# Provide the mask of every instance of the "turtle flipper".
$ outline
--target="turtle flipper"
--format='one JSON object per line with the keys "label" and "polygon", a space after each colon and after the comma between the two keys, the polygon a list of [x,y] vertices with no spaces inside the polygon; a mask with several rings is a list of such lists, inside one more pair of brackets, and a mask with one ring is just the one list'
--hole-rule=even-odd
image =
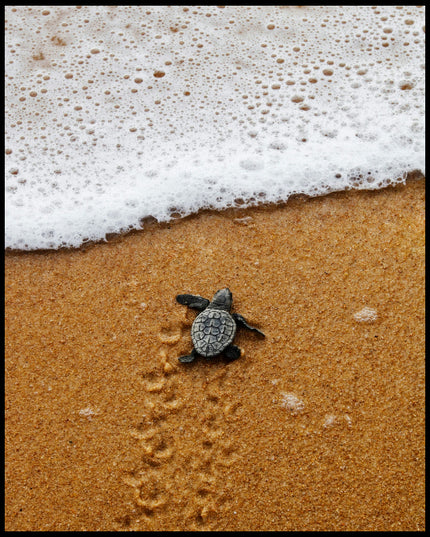
{"label": "turtle flipper", "polygon": [[261,335],[263,337],[265,337],[265,334],[258,329],[249,325],[242,315],[241,315],[237,313],[233,313],[232,316],[238,325],[248,329],[249,330],[254,331]]}
{"label": "turtle flipper", "polygon": [[197,353],[194,348],[191,353],[188,355],[179,357],[178,360],[182,363],[189,363],[193,361],[197,357]]}
{"label": "turtle flipper", "polygon": [[234,345],[230,344],[224,351],[224,354],[226,358],[230,361],[231,361],[235,360],[239,358],[241,354],[241,352],[240,348]]}
{"label": "turtle flipper", "polygon": [[210,304],[209,300],[197,295],[185,294],[180,294],[176,296],[177,302],[181,304],[197,310],[202,311]]}

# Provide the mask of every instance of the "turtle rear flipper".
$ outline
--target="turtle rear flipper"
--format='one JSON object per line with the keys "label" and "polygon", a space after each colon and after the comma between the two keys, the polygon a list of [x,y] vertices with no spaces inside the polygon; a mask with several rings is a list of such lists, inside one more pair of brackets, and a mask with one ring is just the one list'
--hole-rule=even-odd
{"label": "turtle rear flipper", "polygon": [[241,357],[241,352],[240,348],[235,345],[230,344],[224,351],[224,354],[228,361],[232,361],[237,359]]}
{"label": "turtle rear flipper", "polygon": [[194,361],[194,360],[197,356],[197,353],[194,348],[191,353],[188,355],[179,357],[178,360],[182,363],[188,363]]}
{"label": "turtle rear flipper", "polygon": [[249,325],[242,315],[241,315],[237,313],[233,313],[232,316],[238,325],[248,329],[249,330],[256,332],[263,337],[265,337],[264,333],[258,329]]}
{"label": "turtle rear flipper", "polygon": [[176,296],[177,302],[183,305],[185,305],[191,308],[196,309],[199,311],[203,311],[210,304],[209,300],[197,295],[185,294],[180,294]]}

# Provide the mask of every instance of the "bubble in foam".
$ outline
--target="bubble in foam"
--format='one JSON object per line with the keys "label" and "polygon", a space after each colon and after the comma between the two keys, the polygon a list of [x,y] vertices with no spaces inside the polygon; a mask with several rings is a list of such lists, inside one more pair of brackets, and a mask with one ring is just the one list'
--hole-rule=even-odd
{"label": "bubble in foam", "polygon": [[75,247],[87,240],[101,240],[108,234],[140,227],[147,216],[162,221],[209,207],[222,210],[241,198],[242,205],[283,200],[296,193],[316,195],[347,188],[378,188],[404,179],[406,172],[424,168],[424,6],[396,6],[199,6],[6,6],[6,170],[19,170],[6,175],[6,247],[25,249]]}

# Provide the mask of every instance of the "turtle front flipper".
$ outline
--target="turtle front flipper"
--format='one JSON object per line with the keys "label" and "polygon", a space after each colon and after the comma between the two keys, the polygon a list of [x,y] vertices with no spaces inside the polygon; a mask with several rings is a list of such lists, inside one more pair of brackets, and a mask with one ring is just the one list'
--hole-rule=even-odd
{"label": "turtle front flipper", "polygon": [[191,353],[188,355],[179,357],[178,360],[182,363],[189,363],[193,361],[197,357],[197,353],[194,348]]}
{"label": "turtle front flipper", "polygon": [[203,311],[210,304],[209,300],[197,295],[185,294],[180,294],[176,296],[177,302],[183,305],[185,305],[191,308],[196,309],[199,311]]}
{"label": "turtle front flipper", "polygon": [[249,325],[242,315],[241,315],[237,313],[233,313],[232,316],[238,325],[248,329],[249,330],[254,331],[261,335],[262,337],[266,337],[264,333],[258,329]]}

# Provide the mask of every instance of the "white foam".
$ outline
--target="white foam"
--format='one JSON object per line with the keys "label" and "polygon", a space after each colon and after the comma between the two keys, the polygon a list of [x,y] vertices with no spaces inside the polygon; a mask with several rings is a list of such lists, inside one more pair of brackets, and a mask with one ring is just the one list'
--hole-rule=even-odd
{"label": "white foam", "polygon": [[371,323],[375,321],[378,317],[377,311],[375,309],[368,307],[364,307],[359,311],[353,314],[354,319],[359,322],[367,322]]}
{"label": "white foam", "polygon": [[141,227],[143,218],[151,216],[162,222],[209,207],[219,208],[285,200],[294,193],[314,195],[350,188],[378,188],[404,179],[407,171],[424,170],[424,6],[314,6],[310,7],[252,6],[190,6],[6,6],[6,247],[24,249],[75,247],[88,240],[103,239],[107,234]]}
{"label": "white foam", "polygon": [[304,410],[305,406],[304,402],[301,400],[293,393],[281,392],[282,398],[281,405],[294,413],[300,412]]}

